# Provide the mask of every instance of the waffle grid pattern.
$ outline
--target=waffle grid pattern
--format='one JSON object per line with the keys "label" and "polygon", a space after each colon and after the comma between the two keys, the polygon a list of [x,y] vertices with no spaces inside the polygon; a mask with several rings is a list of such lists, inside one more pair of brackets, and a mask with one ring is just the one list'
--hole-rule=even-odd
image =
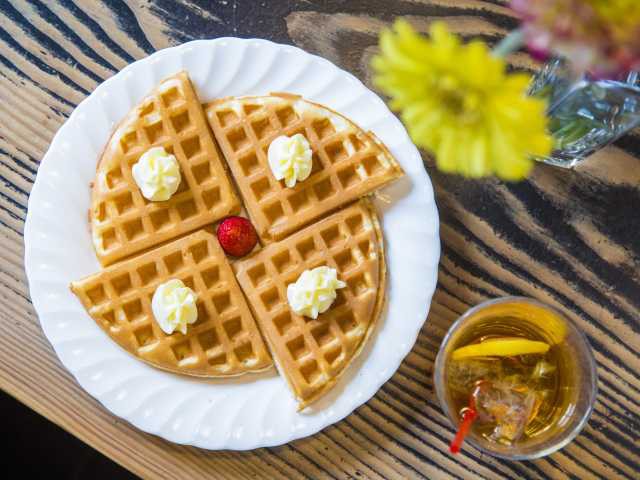
{"label": "waffle grid pattern", "polygon": [[[247,297],[262,331],[277,361],[303,408],[329,388],[357,353],[377,317],[378,292],[384,289],[381,274],[382,251],[375,217],[365,202],[359,202],[280,242],[269,245],[250,258],[237,262],[234,266],[238,280]],[[324,265],[337,269],[339,278],[347,283],[347,288],[338,290],[336,300],[330,309],[315,320],[292,313],[287,301],[287,286],[296,281],[302,271]]]}
{"label": "waffle grid pattern", "polygon": [[[211,376],[228,376],[266,368],[271,365],[271,359],[223,251],[212,233],[202,230],[136,258],[121,262],[81,281],[72,284],[72,289],[98,324],[124,348],[161,368],[183,373]],[[151,308],[151,301],[157,286],[171,278],[178,278],[197,293],[198,321],[188,327],[186,335],[176,332],[166,335],[155,322]]]}
{"label": "waffle grid pattern", "polygon": [[[203,112],[186,74],[182,73],[163,81],[156,91],[144,99],[138,107],[123,122],[110,141],[98,168],[98,178],[93,193],[91,218],[96,252],[101,263],[107,265],[121,258],[192,230],[239,210],[239,203],[233,191],[224,166],[205,120]],[[163,146],[167,152],[174,154],[180,165],[182,179],[177,193],[165,202],[151,202],[143,197],[132,175],[131,168],[145,151],[154,146]]]}
{"label": "waffle grid pattern", "polygon": [[[249,97],[218,100],[205,106],[207,118],[224,153],[244,199],[246,207],[262,240],[266,243],[280,239],[334,210],[355,200],[401,175],[402,171],[396,161],[372,134],[365,133],[345,118],[323,107],[290,95],[272,95],[267,97]],[[305,135],[313,151],[313,168],[310,177],[290,189],[282,181],[275,180],[268,164],[267,153],[270,143],[280,135],[291,136],[298,133]]]}

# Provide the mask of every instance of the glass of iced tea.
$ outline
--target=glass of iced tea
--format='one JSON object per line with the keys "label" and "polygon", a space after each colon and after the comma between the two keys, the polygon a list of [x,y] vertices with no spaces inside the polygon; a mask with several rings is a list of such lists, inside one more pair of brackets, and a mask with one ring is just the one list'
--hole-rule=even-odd
{"label": "glass of iced tea", "polygon": [[577,435],[587,422],[594,404],[597,390],[597,377],[594,357],[585,336],[560,312],[538,301],[522,297],[507,297],[485,302],[469,310],[452,325],[442,343],[435,363],[434,382],[440,403],[452,423],[458,427],[458,432],[451,444],[451,452],[456,453],[465,439],[484,452],[499,457],[518,460],[538,458],[549,454],[565,446]]}

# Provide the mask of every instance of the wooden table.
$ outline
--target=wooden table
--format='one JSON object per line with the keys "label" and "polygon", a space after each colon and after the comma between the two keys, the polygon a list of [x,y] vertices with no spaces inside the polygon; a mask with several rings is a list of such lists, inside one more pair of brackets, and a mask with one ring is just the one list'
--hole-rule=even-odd
{"label": "wooden table", "polygon": [[[396,16],[405,16],[422,29],[435,17],[444,18],[453,29],[469,36],[478,35],[493,43],[517,23],[502,1],[446,0],[280,1],[181,1],[65,0],[40,2],[0,1],[0,354],[0,386],[22,402],[144,478],[351,478],[597,478],[637,478],[640,474],[640,290],[640,136],[632,135],[603,150],[574,171],[539,165],[528,182],[507,185],[495,180],[469,181],[439,173],[424,156],[434,185],[441,216],[442,256],[438,286],[427,321],[414,348],[395,375],[374,398],[343,421],[314,436],[284,446],[247,452],[213,452],[175,445],[139,431],[110,414],[82,390],[61,365],[43,334],[32,306],[23,267],[23,230],[29,192],[41,160],[52,138],[74,107],[100,83],[129,63],[162,48],[193,39],[231,35],[266,38],[296,45],[323,56],[368,82],[368,60],[376,49],[376,33]],[[493,459],[468,446],[457,458],[445,451],[453,433],[436,400],[431,377],[436,350],[449,324],[470,306],[488,298],[512,294],[532,296],[562,309],[588,336],[598,361],[599,395],[591,421],[580,436],[565,449],[542,460],[514,463]],[[511,58],[518,65],[530,66],[524,53]]]}

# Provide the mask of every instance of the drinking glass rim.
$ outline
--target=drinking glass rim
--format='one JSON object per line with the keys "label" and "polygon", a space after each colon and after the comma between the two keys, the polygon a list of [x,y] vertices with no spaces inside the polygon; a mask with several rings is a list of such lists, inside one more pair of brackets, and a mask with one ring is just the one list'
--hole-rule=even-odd
{"label": "drinking glass rim", "polygon": [[522,302],[531,304],[551,311],[563,319],[570,329],[575,332],[585,348],[584,349],[589,360],[588,370],[591,375],[591,396],[589,404],[582,417],[576,425],[567,436],[557,443],[547,448],[531,454],[505,454],[493,451],[476,442],[474,438],[468,437],[464,440],[482,452],[495,457],[510,460],[531,460],[547,456],[563,448],[577,437],[589,420],[594,408],[598,391],[597,383],[598,379],[596,362],[591,347],[585,334],[563,313],[559,309],[533,298],[522,296],[505,296],[484,301],[472,307],[458,317],[448,330],[439,347],[434,367],[434,383],[437,396],[441,407],[448,419],[454,427],[459,423],[458,415],[453,415],[446,400],[446,388],[444,384],[444,356],[443,351],[454,333],[461,328],[464,321],[480,310],[489,306],[506,303]]}

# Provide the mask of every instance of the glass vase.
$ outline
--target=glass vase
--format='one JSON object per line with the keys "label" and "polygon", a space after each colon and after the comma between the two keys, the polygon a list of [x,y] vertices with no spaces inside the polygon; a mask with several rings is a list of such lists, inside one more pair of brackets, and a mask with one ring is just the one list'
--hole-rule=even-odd
{"label": "glass vase", "polygon": [[632,72],[621,80],[591,79],[585,76],[577,77],[565,60],[553,58],[534,77],[530,90],[531,95],[547,97],[549,103],[548,114],[550,118],[549,127],[557,146],[550,156],[537,158],[537,160],[567,168],[575,166],[591,154],[612,142],[627,132],[640,125],[640,80],[638,72]]}

